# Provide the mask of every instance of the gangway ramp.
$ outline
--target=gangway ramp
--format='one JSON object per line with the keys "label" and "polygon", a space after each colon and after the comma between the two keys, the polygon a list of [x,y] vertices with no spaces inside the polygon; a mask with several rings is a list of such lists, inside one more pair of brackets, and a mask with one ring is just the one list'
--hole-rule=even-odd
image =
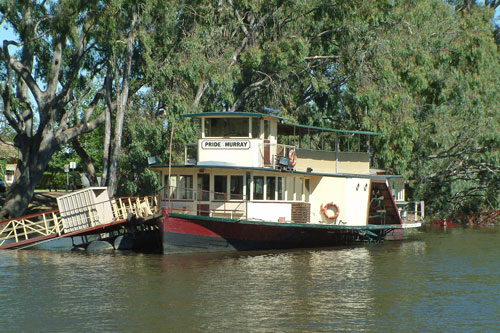
{"label": "gangway ramp", "polygon": [[92,198],[89,190],[99,194],[95,187],[81,192],[79,196],[73,194],[73,201],[76,205],[67,202],[63,203],[67,198],[58,199],[58,209],[25,216],[0,222],[0,249],[7,249],[22,248],[53,239],[86,235],[107,233],[113,231],[124,229],[128,217],[132,214],[140,218],[147,219],[155,216],[159,212],[157,196],[135,197],[125,197],[113,198],[101,197],[96,200],[82,200],[82,197]]}

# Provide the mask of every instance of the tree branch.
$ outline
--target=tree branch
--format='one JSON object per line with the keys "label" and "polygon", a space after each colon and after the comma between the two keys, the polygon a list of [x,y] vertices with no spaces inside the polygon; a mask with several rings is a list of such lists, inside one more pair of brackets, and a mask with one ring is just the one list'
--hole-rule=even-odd
{"label": "tree branch", "polygon": [[3,103],[4,105],[3,112],[9,124],[14,130],[18,134],[22,132],[22,129],[19,122],[15,119],[12,113],[11,108],[11,99],[10,92],[12,80],[13,75],[11,67],[6,63],[7,73],[7,80],[3,89],[2,94]]}
{"label": "tree branch", "polygon": [[43,106],[43,93],[32,76],[29,70],[19,61],[15,58],[11,56],[8,50],[8,46],[13,43],[8,41],[4,41],[3,44],[4,57],[7,64],[11,66],[11,67],[23,80],[27,84],[31,91],[35,100],[39,106]]}
{"label": "tree branch", "polygon": [[60,40],[56,42],[51,63],[51,68],[49,73],[48,84],[45,94],[47,94],[48,99],[53,99],[57,89],[59,80],[59,72],[61,65],[62,52],[63,46]]}
{"label": "tree branch", "polygon": [[82,134],[87,133],[95,129],[104,122],[105,117],[105,113],[103,112],[96,118],[89,122],[83,123],[71,128],[61,131],[57,138],[58,143],[61,144],[69,141]]}
{"label": "tree branch", "polygon": [[246,99],[257,90],[261,88],[265,83],[271,80],[270,76],[264,73],[260,72],[260,73],[265,75],[267,76],[263,79],[259,81],[253,83],[245,88],[241,93],[238,98],[232,106],[230,110],[230,112],[234,112],[238,110]]}

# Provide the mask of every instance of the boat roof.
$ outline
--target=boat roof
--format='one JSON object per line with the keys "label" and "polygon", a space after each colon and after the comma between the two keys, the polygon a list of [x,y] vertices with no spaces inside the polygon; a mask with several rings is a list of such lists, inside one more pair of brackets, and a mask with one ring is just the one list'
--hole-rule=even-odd
{"label": "boat roof", "polygon": [[258,113],[240,112],[203,112],[201,113],[184,114],[181,116],[189,118],[213,117],[227,118],[232,117],[242,117],[263,118],[274,118],[282,121],[286,119],[273,114]]}
{"label": "boat roof", "polygon": [[344,130],[303,125],[286,122],[287,118],[280,117],[273,114],[258,113],[238,112],[204,112],[202,113],[183,114],[183,117],[190,118],[213,117],[221,118],[236,117],[269,118],[273,118],[278,120],[278,133],[284,135],[289,135],[300,136],[309,135],[328,132],[332,133],[351,134],[378,136],[384,134],[368,131]]}

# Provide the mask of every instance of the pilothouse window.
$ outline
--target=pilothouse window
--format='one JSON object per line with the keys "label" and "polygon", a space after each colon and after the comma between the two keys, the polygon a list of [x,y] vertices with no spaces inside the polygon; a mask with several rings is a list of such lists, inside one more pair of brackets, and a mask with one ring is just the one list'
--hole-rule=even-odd
{"label": "pilothouse window", "polygon": [[249,118],[206,118],[205,121],[205,137],[249,137]]}
{"label": "pilothouse window", "polygon": [[270,122],[269,120],[265,120],[264,123],[264,139],[266,139],[266,140],[270,138]]}
{"label": "pilothouse window", "polygon": [[252,138],[260,138],[261,132],[261,120],[257,118],[252,118]]}

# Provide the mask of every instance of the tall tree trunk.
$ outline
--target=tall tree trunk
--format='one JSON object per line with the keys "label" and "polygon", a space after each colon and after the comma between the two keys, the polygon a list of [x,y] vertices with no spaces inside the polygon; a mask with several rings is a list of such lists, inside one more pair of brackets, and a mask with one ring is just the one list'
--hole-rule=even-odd
{"label": "tall tree trunk", "polygon": [[75,151],[81,159],[82,162],[85,167],[85,174],[89,182],[90,186],[99,186],[95,169],[93,162],[91,158],[83,148],[80,143],[79,136],[71,141],[72,145]]}
{"label": "tall tree trunk", "polygon": [[[124,116],[128,101],[130,85],[130,79],[132,63],[133,49],[133,45],[135,41],[136,27],[139,18],[137,13],[135,10],[132,14],[132,19],[130,31],[126,41],[125,60],[125,68],[123,68],[121,78],[115,74],[114,77],[117,81],[121,79],[121,90],[119,81],[116,84],[116,114],[114,128],[114,137],[113,146],[111,154],[111,158],[108,163],[109,168],[108,169],[106,179],[106,184],[108,188],[108,192],[110,196],[114,195],[119,158],[121,147],[121,141],[122,137]],[[118,65],[115,60],[114,66],[116,71],[118,71]],[[105,155],[104,159],[110,155]]]}
{"label": "tall tree trunk", "polygon": [[[4,206],[0,212],[0,220],[21,216],[27,208],[29,203],[33,197],[34,191],[58,146],[54,136],[44,137],[43,139],[38,136],[31,139],[21,135],[17,135],[14,142],[20,153],[20,157],[17,163],[16,175],[16,179],[10,188],[7,194]],[[43,131],[46,133],[50,131]]]}
{"label": "tall tree trunk", "polygon": [[105,114],[104,132],[103,147],[103,172],[102,176],[101,185],[107,186],[108,182],[108,177],[110,161],[111,141],[112,115],[112,83],[113,79],[109,68],[105,83],[106,93],[106,100],[107,108],[104,110]]}

